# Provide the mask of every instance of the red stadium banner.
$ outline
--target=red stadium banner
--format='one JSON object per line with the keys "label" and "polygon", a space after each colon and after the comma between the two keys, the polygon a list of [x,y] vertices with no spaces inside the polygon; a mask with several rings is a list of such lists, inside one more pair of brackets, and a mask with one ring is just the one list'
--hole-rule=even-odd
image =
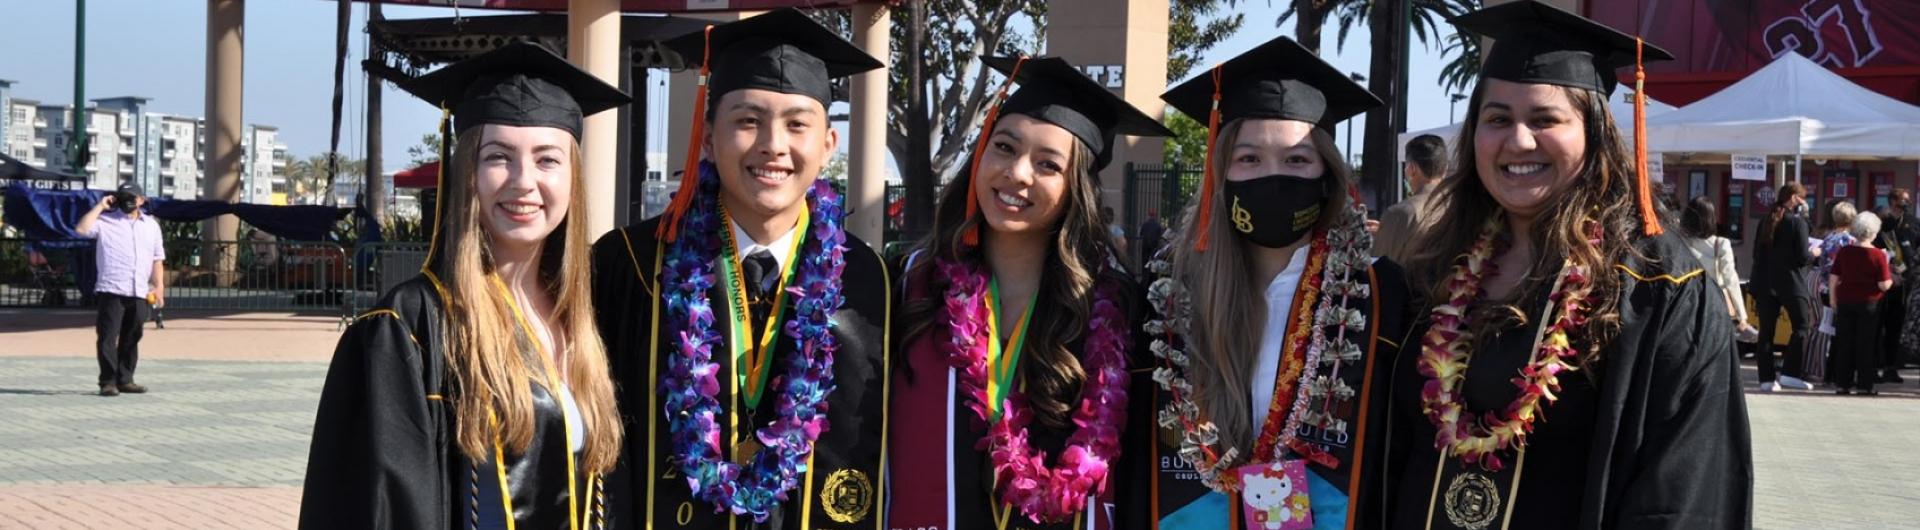
{"label": "red stadium banner", "polygon": [[1677,61],[1649,64],[1649,94],[1667,103],[1683,105],[1699,99],[1760,68],[1783,53],[1799,53],[1868,88],[1910,103],[1920,103],[1920,3],[1915,0],[1586,0],[1584,10],[1589,17],[1627,33],[1639,35],[1677,55]]}
{"label": "red stadium banner", "polygon": [[[765,10],[787,7],[805,8],[844,7],[859,3],[877,3],[872,0],[620,0],[622,11],[630,13],[670,13]],[[566,11],[570,0],[380,0],[382,4],[447,7],[533,11]],[[365,3],[369,0],[353,0]],[[887,1],[891,4],[897,1]]]}
{"label": "red stadium banner", "polygon": [[1588,0],[1587,15],[1610,26],[1638,35],[1677,54],[1678,62],[1648,67],[1650,71],[1710,72],[1756,70],[1783,53],[1794,52],[1834,69],[1920,65],[1920,7],[1912,0]]}

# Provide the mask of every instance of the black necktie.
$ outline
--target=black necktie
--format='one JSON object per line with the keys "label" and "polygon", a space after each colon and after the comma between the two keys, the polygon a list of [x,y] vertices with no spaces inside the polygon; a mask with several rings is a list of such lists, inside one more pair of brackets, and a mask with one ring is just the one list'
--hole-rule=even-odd
{"label": "black necktie", "polygon": [[753,339],[757,342],[763,333],[766,320],[771,312],[774,285],[778,280],[778,262],[769,251],[763,249],[749,255],[742,263],[742,271],[749,302],[749,311],[751,318],[749,325]]}

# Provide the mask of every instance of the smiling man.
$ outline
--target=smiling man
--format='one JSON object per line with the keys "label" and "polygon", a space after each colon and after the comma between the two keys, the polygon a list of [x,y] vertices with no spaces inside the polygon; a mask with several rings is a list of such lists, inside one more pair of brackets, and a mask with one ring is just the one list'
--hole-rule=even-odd
{"label": "smiling man", "polygon": [[828,121],[832,79],[881,67],[879,62],[796,10],[786,9],[715,27],[667,43],[693,66],[706,65],[710,72],[694,143],[703,154],[664,215],[604,235],[594,247],[595,302],[629,439],[621,471],[609,483],[614,518],[631,527],[793,529],[879,528],[889,355],[884,334],[891,296],[883,262],[868,244],[843,231],[844,203],[837,188],[818,177],[841,140]]}

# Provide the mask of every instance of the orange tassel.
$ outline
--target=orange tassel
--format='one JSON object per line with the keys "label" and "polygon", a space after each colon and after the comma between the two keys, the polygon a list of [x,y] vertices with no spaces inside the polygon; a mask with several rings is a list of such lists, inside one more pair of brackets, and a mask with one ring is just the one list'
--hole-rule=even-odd
{"label": "orange tassel", "polygon": [[1644,85],[1646,76],[1643,63],[1644,49],[1644,39],[1636,37],[1635,89],[1634,98],[1634,123],[1636,182],[1638,197],[1638,204],[1643,224],[1643,233],[1648,236],[1654,236],[1663,233],[1655,208],[1649,172]]}
{"label": "orange tassel", "polygon": [[[1023,55],[1018,60],[1004,83],[998,90],[979,134],[968,173],[968,189],[966,199],[966,214],[962,222],[971,221],[980,209],[976,195],[977,174],[981,157],[986,147],[995,123],[1008,91],[1017,78],[1018,72],[1028,58]],[[979,227],[975,225],[967,228],[961,235],[963,245],[971,247],[979,245]]]}
{"label": "orange tassel", "polygon": [[691,133],[680,185],[670,204],[664,211],[655,236],[666,242],[674,242],[677,238],[680,222],[698,190],[699,173],[698,166],[704,129],[708,89],[711,66],[711,32],[714,26],[708,25],[705,30],[701,68],[697,81],[691,126]]}
{"label": "orange tassel", "polygon": [[1221,68],[1216,65],[1212,72],[1215,88],[1208,120],[1208,127],[1202,187],[1200,192],[1195,227],[1196,240],[1194,249],[1198,252],[1205,252],[1209,245],[1209,228],[1211,217],[1216,169],[1211,151],[1216,141],[1221,118],[1220,106],[1221,94]]}

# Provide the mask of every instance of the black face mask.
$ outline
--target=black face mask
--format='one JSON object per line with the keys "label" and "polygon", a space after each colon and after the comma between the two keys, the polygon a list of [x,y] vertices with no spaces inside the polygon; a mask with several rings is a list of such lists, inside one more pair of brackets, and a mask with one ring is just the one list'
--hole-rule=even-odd
{"label": "black face mask", "polygon": [[137,206],[137,196],[130,193],[122,192],[115,192],[116,196],[115,201],[115,207],[124,213],[129,214],[133,213]]}
{"label": "black face mask", "polygon": [[1270,248],[1282,248],[1295,243],[1312,230],[1321,216],[1326,190],[1321,180],[1288,175],[1272,175],[1244,181],[1228,181],[1225,188],[1232,223],[1236,232],[1254,244]]}

